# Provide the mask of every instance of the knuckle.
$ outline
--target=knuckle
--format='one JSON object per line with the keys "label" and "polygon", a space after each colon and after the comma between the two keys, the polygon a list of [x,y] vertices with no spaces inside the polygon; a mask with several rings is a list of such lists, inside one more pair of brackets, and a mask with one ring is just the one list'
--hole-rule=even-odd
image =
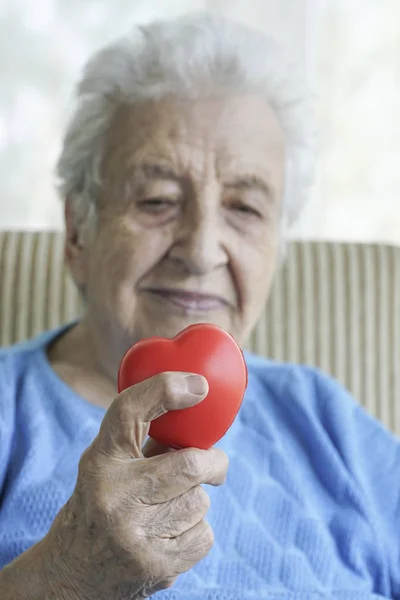
{"label": "knuckle", "polygon": [[174,584],[176,580],[176,577],[166,576],[157,583],[155,585],[151,586],[151,589],[144,595],[147,597],[156,592],[171,588]]}
{"label": "knuckle", "polygon": [[211,503],[208,494],[200,486],[196,486],[170,503],[170,507],[174,507],[170,510],[177,510],[180,518],[187,518],[189,514],[191,522],[193,517],[197,518],[198,520],[204,517],[208,512]]}
{"label": "knuckle", "polygon": [[181,454],[182,462],[181,473],[190,480],[194,478],[198,479],[204,474],[203,451],[195,449],[191,449],[186,451]]}
{"label": "knuckle", "polygon": [[196,527],[196,531],[195,536],[191,535],[187,536],[181,542],[179,538],[170,542],[174,548],[173,554],[174,558],[175,571],[174,575],[178,575],[191,569],[194,565],[205,557],[210,551],[214,543],[214,534],[210,525],[206,521],[201,521]]}
{"label": "knuckle", "polygon": [[222,455],[224,466],[225,472],[227,472],[229,468],[229,459],[228,455],[224,452],[222,450]]}
{"label": "knuckle", "polygon": [[105,415],[101,424],[98,436],[95,441],[99,448],[103,446],[104,442],[108,439],[109,435],[115,431],[123,423],[129,420],[132,411],[132,407],[136,404],[133,400],[135,395],[135,392],[133,388],[128,388],[120,393],[114,400]]}
{"label": "knuckle", "polygon": [[98,473],[100,465],[99,466],[98,455],[94,441],[88,448],[86,448],[80,457],[78,465],[78,481],[87,483],[92,477]]}
{"label": "knuckle", "polygon": [[229,467],[229,458],[227,454],[221,450],[217,449],[213,449],[214,455],[214,457],[211,457],[212,463],[217,464],[223,472],[227,472],[227,471]]}
{"label": "knuckle", "polygon": [[176,578],[172,577],[171,577],[164,579],[164,581],[162,583],[164,589],[168,589],[172,587],[173,587]]}
{"label": "knuckle", "polygon": [[92,460],[92,451],[90,447],[85,449],[81,456],[79,460],[78,470],[79,474],[84,473],[85,473]]}
{"label": "knuckle", "polygon": [[204,522],[204,528],[202,536],[201,534],[202,544],[205,552],[209,552],[214,544],[215,536],[214,537],[214,532],[211,526],[206,522]]}
{"label": "knuckle", "polygon": [[118,398],[118,402],[116,403],[114,408],[116,416],[120,422],[127,422],[131,419],[133,412],[133,408],[136,404],[134,401],[135,391],[134,386],[124,391]]}
{"label": "knuckle", "polygon": [[193,504],[196,508],[202,512],[206,512],[209,510],[211,503],[210,498],[206,491],[200,486],[196,486],[193,490],[194,499]]}
{"label": "knuckle", "polygon": [[209,553],[213,546],[214,542],[214,533],[210,525],[206,521],[202,521],[200,525],[200,529],[195,540],[190,543],[187,547],[181,549],[181,557],[185,556],[184,561],[190,563],[186,565],[186,569],[189,565],[192,565],[201,560]]}
{"label": "knuckle", "polygon": [[160,394],[164,399],[169,400],[173,399],[179,389],[178,380],[178,374],[173,372],[164,372],[155,376],[156,382],[159,389]]}

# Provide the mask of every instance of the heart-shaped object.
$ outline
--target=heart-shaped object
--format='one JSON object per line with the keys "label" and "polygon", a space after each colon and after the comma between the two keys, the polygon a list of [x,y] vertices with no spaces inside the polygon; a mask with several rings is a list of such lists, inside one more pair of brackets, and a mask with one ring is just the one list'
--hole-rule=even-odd
{"label": "heart-shaped object", "polygon": [[153,337],[142,340],[131,347],[123,357],[118,374],[118,388],[119,392],[154,375],[169,371],[179,371],[203,375],[208,381],[209,391],[205,399],[195,406],[185,409],[169,412],[154,420],[150,426],[149,435],[158,442],[175,449],[189,447],[208,449],[223,437],[232,424],[240,408],[247,385],[247,369],[242,352],[232,336],[217,326],[210,324],[196,324],[188,327],[172,339]]}

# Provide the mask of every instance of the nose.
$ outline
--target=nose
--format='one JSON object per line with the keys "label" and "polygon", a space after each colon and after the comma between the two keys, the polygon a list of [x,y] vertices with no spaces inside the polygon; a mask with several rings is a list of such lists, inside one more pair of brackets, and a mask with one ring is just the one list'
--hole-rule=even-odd
{"label": "nose", "polygon": [[223,241],[223,231],[217,215],[211,214],[204,210],[204,214],[193,214],[185,219],[185,223],[180,223],[180,231],[178,231],[177,239],[170,252],[170,258],[184,267],[187,272],[192,275],[203,275],[211,272],[227,264],[228,258]]}

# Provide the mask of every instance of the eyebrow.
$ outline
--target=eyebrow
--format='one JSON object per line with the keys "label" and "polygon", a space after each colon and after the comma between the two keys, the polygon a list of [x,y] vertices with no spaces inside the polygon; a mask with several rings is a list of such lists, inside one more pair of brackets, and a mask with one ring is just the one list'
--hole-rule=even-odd
{"label": "eyebrow", "polygon": [[226,184],[226,187],[241,190],[250,190],[257,189],[259,190],[268,196],[271,196],[271,188],[261,177],[254,175],[244,175],[246,176],[241,176],[234,180]]}
{"label": "eyebrow", "polygon": [[[252,190],[257,189],[269,197],[271,197],[272,190],[270,185],[262,178],[256,175],[244,175],[238,177],[235,179],[224,184],[227,188],[239,190]],[[145,163],[136,166],[135,169],[139,170],[148,178],[181,182],[184,178],[183,176],[178,174],[174,169],[166,165],[160,164]]]}
{"label": "eyebrow", "polygon": [[172,168],[162,164],[149,164],[147,163],[136,166],[138,167],[135,168],[142,172],[145,176],[149,178],[165,180],[182,181],[182,176],[178,175]]}

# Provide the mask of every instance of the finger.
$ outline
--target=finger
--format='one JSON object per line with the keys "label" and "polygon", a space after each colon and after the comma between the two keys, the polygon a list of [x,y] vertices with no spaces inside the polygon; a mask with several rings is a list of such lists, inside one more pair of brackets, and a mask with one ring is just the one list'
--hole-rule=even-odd
{"label": "finger", "polygon": [[158,442],[157,442],[151,438],[149,438],[146,443],[142,449],[142,455],[148,458],[159,455],[174,451],[175,450]]}
{"label": "finger", "polygon": [[144,504],[160,504],[171,500],[183,494],[190,489],[198,485],[205,483],[213,485],[220,485],[225,482],[229,461],[227,455],[219,449],[202,450],[190,449],[179,450],[132,463],[129,467],[131,473],[130,480],[134,489],[132,491],[135,498]]}
{"label": "finger", "polygon": [[149,522],[145,529],[148,536],[161,538],[175,538],[187,531],[204,519],[210,507],[210,500],[206,491],[200,486],[196,486],[178,497],[166,503],[153,506],[149,515]]}
{"label": "finger", "polygon": [[117,458],[137,458],[143,456],[141,450],[145,439],[147,435],[150,422],[170,410],[177,410],[194,406],[204,399],[208,392],[208,385],[206,379],[199,375],[177,372],[168,372],[157,375],[131,387],[119,394],[110,407],[103,420],[96,442],[103,452]]}
{"label": "finger", "polygon": [[190,529],[179,536],[168,541],[167,552],[171,560],[171,566],[173,570],[170,576],[176,576],[189,570],[209,553],[214,543],[214,534],[212,528],[207,522],[203,520]]}

